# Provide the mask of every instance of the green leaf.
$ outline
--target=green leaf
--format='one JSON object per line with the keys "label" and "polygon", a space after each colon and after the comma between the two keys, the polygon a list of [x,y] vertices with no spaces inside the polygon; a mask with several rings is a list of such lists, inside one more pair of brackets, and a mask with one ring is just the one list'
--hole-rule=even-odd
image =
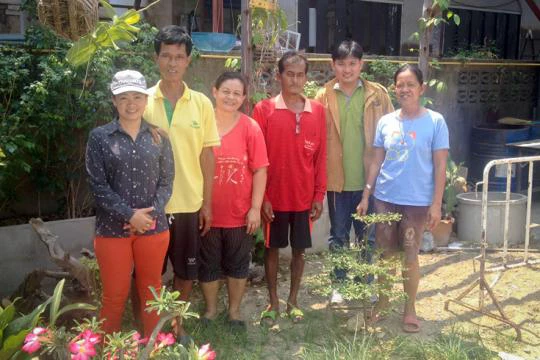
{"label": "green leaf", "polygon": [[141,14],[137,11],[133,9],[129,9],[123,14],[119,17],[119,21],[122,21],[130,25],[134,24],[140,21],[141,17]]}
{"label": "green leaf", "polygon": [[230,68],[231,66],[232,58],[227,58],[225,62],[225,66],[226,68]]}
{"label": "green leaf", "polygon": [[454,14],[453,12],[449,10],[446,15],[447,19],[450,19]]}
{"label": "green leaf", "polygon": [[454,22],[457,26],[459,26],[461,21],[460,16],[458,14],[454,14],[453,18]]}
{"label": "green leaf", "polygon": [[0,351],[0,360],[7,360],[21,348],[24,342],[25,336],[32,330],[28,329],[24,329],[26,330],[22,330],[15,335],[7,337],[2,346],[2,348]]}
{"label": "green leaf", "polygon": [[53,298],[49,298],[48,300],[43,303],[39,305],[30,313],[26,315],[20,317],[12,321],[7,327],[4,332],[4,337],[6,338],[22,331],[23,330],[30,330],[35,327],[41,315],[49,304]]}
{"label": "green leaf", "polygon": [[446,84],[443,81],[439,81],[436,87],[436,91],[438,92],[442,92],[446,90],[447,88]]}
{"label": "green leaf", "polygon": [[15,308],[14,303],[10,303],[0,314],[0,330],[4,330],[13,319],[15,315]]}
{"label": "green leaf", "polygon": [[414,34],[413,32],[409,38],[411,40],[413,40],[418,41],[420,37],[420,36],[419,32],[414,32]]}
{"label": "green leaf", "polygon": [[116,15],[116,13],[114,7],[110,5],[110,3],[106,0],[99,0],[100,3],[104,10],[107,17],[111,19],[113,19]]}
{"label": "green leaf", "polygon": [[66,57],[67,61],[72,65],[76,67],[87,63],[92,57],[95,53],[97,49],[97,47],[92,37],[87,35],[86,35],[73,44],[70,50],[67,52]]}
{"label": "green leaf", "polygon": [[433,86],[437,83],[437,80],[436,79],[432,79],[428,82],[428,86],[432,87]]}
{"label": "green leaf", "polygon": [[58,312],[62,298],[63,287],[65,282],[65,279],[61,279],[58,283],[55,288],[54,292],[51,298],[51,302],[49,310],[49,317],[50,325],[54,327],[57,319],[59,315],[58,316]]}
{"label": "green leaf", "polygon": [[63,308],[59,310],[57,314],[57,318],[67,312],[77,310],[82,310],[95,311],[97,308],[93,305],[85,303],[74,303],[76,304],[72,304],[64,306]]}

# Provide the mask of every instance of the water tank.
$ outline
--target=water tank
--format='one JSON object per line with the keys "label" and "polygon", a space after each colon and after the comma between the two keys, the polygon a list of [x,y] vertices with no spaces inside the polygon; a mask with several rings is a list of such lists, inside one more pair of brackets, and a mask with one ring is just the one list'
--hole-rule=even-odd
{"label": "water tank", "polygon": [[[498,124],[488,127],[473,127],[471,135],[471,156],[469,170],[470,178],[473,182],[482,181],[484,167],[490,161],[496,159],[507,158],[519,156],[517,148],[505,146],[508,143],[528,140],[530,135],[528,126],[510,126]],[[491,168],[489,180],[489,191],[506,191],[506,165],[501,165]],[[517,187],[516,174],[516,166],[521,166],[514,164],[512,167],[512,191],[516,191]],[[521,173],[526,175],[526,170]]]}

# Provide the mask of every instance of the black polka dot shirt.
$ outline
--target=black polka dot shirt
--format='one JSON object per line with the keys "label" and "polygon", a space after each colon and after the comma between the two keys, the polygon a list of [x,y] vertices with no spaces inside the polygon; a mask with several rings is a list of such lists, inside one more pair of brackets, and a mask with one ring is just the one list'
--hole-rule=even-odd
{"label": "black polka dot shirt", "polygon": [[96,128],[90,133],[86,151],[86,167],[89,178],[89,183],[95,199],[96,209],[96,236],[109,237],[126,237],[130,236],[129,230],[124,229],[136,209],[154,206],[155,210],[152,215],[157,221],[155,229],[146,231],[144,235],[149,235],[162,232],[168,229],[164,208],[171,195],[174,176],[174,163],[172,151],[169,140],[163,137],[160,144],[155,142],[150,131],[150,125],[143,121],[135,142],[121,127],[117,119],[107,124]]}

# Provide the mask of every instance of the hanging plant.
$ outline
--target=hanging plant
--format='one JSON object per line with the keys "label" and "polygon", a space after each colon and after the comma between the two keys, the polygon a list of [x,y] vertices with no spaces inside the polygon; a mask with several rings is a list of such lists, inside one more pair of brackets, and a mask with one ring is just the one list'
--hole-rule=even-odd
{"label": "hanging plant", "polygon": [[99,21],[93,31],[82,37],[72,45],[66,56],[69,63],[74,66],[79,66],[87,64],[99,49],[108,48],[120,49],[123,44],[130,43],[136,39],[136,35],[139,31],[139,28],[133,25],[140,21],[142,12],[159,2],[159,0],[154,2],[143,9],[138,10],[130,9],[120,16],[117,15],[115,9],[105,0],[100,0],[100,3],[110,21]]}

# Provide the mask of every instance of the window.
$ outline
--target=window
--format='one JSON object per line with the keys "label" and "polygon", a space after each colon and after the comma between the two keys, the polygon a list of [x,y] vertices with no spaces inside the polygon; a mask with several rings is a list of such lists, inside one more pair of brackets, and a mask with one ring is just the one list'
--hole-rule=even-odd
{"label": "window", "polygon": [[[345,39],[352,39],[360,43],[367,54],[388,55],[399,55],[400,45],[401,23],[402,4],[395,1],[379,2],[356,0],[298,0],[298,14],[299,20],[298,31],[302,34],[301,47],[315,52],[324,53],[331,52],[335,46]],[[309,42],[310,21],[309,8],[316,9],[316,27],[311,26],[311,31],[316,31],[315,44]]]}
{"label": "window", "polygon": [[495,51],[500,58],[511,59],[516,59],[518,56],[518,46],[519,42],[521,17],[519,14],[498,12],[492,12],[464,9],[450,9],[460,16],[462,22],[457,27],[452,21],[444,27],[444,42],[443,49],[445,56],[452,56],[456,54],[459,49],[466,49],[471,50],[478,49],[491,50]]}

